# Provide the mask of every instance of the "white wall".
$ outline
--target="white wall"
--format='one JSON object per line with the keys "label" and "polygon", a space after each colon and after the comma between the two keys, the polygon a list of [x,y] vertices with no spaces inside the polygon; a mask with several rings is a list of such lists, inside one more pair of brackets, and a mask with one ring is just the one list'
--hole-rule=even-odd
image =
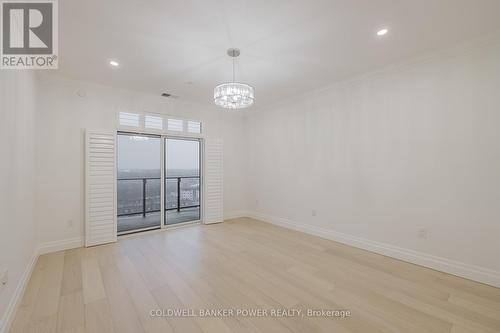
{"label": "white wall", "polygon": [[33,148],[34,138],[34,125],[36,90],[36,82],[32,71],[1,70],[0,75],[0,274],[4,269],[8,269],[9,281],[5,287],[0,286],[0,333],[3,329],[8,314],[12,313],[16,296],[21,293],[24,279],[29,277],[29,272],[36,250],[36,242],[35,227],[33,217],[33,200],[34,152]]}
{"label": "white wall", "polygon": [[[243,163],[241,146],[245,140],[242,135],[243,117],[241,113],[228,113],[214,107],[185,102],[181,99],[173,100],[158,96],[116,89],[95,84],[68,80],[52,76],[45,76],[41,78],[39,111],[37,121],[36,160],[36,205],[35,209],[39,231],[39,238],[42,248],[56,248],[66,241],[68,245],[76,245],[83,238],[84,226],[84,132],[85,128],[97,130],[113,130],[116,126],[116,114],[118,109],[169,114],[201,120],[203,124],[203,130],[207,137],[215,137],[224,139],[224,206],[225,216],[239,215],[244,208],[243,177],[241,170]],[[79,97],[76,93],[79,89],[86,92],[86,98]]]}
{"label": "white wall", "polygon": [[[356,245],[500,286],[500,102],[500,43],[496,43],[453,56],[446,55],[411,64],[383,70],[248,113],[247,120],[250,215]],[[418,237],[421,228],[427,231],[427,239]],[[312,209],[317,210],[317,216],[312,216]]]}
{"label": "white wall", "polygon": [[[55,248],[65,243],[75,245],[84,237],[84,129],[115,129],[117,108],[177,115],[200,119],[208,137],[222,137],[224,141],[224,200],[225,216],[238,215],[247,208],[251,215],[398,257],[490,283],[500,285],[499,237],[500,232],[500,93],[500,43],[474,51],[382,71],[359,79],[344,82],[277,104],[242,114],[196,104],[44,75],[35,81],[31,72],[1,71],[0,76],[0,158],[0,224],[0,269],[9,268],[10,283],[0,292],[0,318],[5,314],[40,242],[42,249]],[[87,93],[85,99],[75,94],[81,88]],[[427,238],[417,237],[421,229],[427,230]]]}

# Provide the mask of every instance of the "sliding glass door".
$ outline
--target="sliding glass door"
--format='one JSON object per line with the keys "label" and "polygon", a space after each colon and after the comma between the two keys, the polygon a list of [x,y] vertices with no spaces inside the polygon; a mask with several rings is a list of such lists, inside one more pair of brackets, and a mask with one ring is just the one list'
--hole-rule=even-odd
{"label": "sliding glass door", "polygon": [[189,139],[125,133],[119,133],[117,139],[117,213],[118,235],[160,228],[165,226],[201,220],[201,211],[200,207],[201,199],[200,182],[201,141],[197,139]]}
{"label": "sliding glass door", "polygon": [[128,233],[143,230],[149,230],[161,227],[161,170],[162,166],[161,155],[161,138],[152,136],[124,134],[119,134],[117,140],[117,203],[118,217],[117,221],[118,229],[118,234]]}
{"label": "sliding glass door", "polygon": [[199,220],[201,215],[200,206],[201,199],[200,194],[200,141],[191,139],[167,138],[165,140],[165,224],[169,225]]}

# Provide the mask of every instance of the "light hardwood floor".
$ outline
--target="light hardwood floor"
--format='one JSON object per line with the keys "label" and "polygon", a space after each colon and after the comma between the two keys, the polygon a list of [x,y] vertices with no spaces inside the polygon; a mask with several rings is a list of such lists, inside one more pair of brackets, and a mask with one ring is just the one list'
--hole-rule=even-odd
{"label": "light hardwood floor", "polygon": [[[116,244],[71,250],[40,256],[12,327],[12,332],[218,332],[450,332],[454,333],[477,332],[500,332],[500,289],[491,287],[323,239],[246,218],[241,218],[210,226],[194,225],[162,232],[144,234],[123,238]],[[157,309],[209,309],[267,309],[269,314],[272,309],[327,309],[352,311],[350,317],[338,318],[298,316],[286,317],[256,317],[234,316],[202,317],[150,317],[150,311]]]}

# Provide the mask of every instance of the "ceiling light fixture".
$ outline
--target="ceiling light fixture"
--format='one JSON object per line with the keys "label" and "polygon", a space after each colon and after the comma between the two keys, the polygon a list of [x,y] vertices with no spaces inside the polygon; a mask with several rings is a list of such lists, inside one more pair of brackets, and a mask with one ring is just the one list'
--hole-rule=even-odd
{"label": "ceiling light fixture", "polygon": [[115,60],[111,60],[110,59],[109,64],[114,67],[118,67],[119,65],[119,63]]}
{"label": "ceiling light fixture", "polygon": [[378,36],[382,36],[386,34],[387,34],[388,30],[389,29],[384,28],[384,29],[379,30],[377,33]]}
{"label": "ceiling light fixture", "polygon": [[252,105],[254,101],[254,88],[248,84],[235,82],[235,73],[234,69],[235,63],[235,58],[240,55],[240,50],[236,48],[231,48],[227,50],[227,55],[233,58],[233,71],[232,82],[220,84],[214,88],[214,103],[219,106],[229,109],[241,109]]}

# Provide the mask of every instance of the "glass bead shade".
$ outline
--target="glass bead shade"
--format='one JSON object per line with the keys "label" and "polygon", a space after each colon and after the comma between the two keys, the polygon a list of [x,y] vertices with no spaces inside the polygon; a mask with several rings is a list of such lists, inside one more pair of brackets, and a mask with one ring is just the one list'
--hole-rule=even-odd
{"label": "glass bead shade", "polygon": [[253,104],[254,100],[254,88],[249,85],[241,83],[234,82],[232,83],[226,83],[218,85],[214,89],[214,100],[215,104],[224,108],[231,109],[239,109],[247,107]]}

